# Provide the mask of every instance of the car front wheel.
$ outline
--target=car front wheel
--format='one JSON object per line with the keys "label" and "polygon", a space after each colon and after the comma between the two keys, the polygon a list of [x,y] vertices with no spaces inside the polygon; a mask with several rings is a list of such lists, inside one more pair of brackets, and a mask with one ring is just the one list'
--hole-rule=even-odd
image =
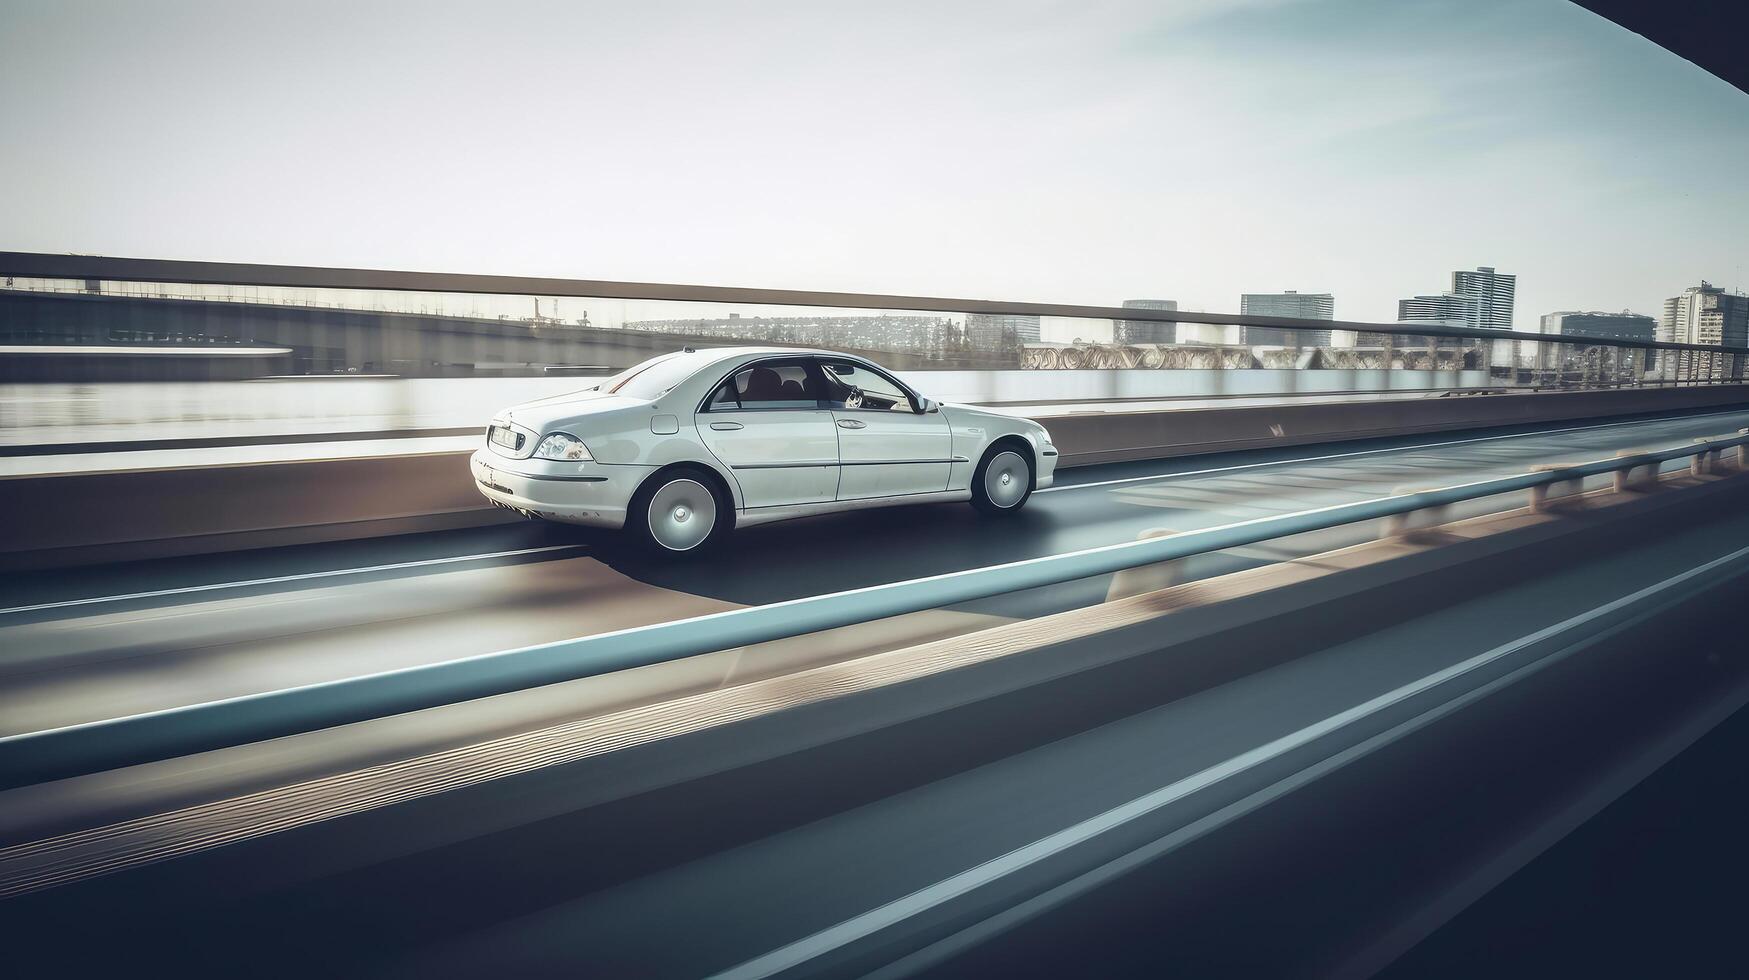
{"label": "car front wheel", "polygon": [[732,511],[729,504],[715,488],[715,481],[705,474],[689,469],[678,469],[665,474],[642,487],[630,507],[628,526],[644,545],[660,553],[678,554],[702,551],[722,537],[732,521]]}
{"label": "car front wheel", "polygon": [[1030,497],[1033,487],[1032,463],[1024,453],[1012,448],[1001,447],[985,457],[972,480],[972,505],[985,514],[1011,513],[1020,509]]}

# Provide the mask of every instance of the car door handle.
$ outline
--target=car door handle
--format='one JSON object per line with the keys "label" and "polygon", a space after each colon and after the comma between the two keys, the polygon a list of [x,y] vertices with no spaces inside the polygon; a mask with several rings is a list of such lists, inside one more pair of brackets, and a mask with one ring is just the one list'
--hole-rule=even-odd
{"label": "car door handle", "polygon": [[866,423],[859,420],[849,419],[841,419],[836,422],[839,427],[849,429],[861,429],[866,427]]}
{"label": "car door handle", "polygon": [[718,421],[709,423],[711,429],[719,431],[726,431],[739,430],[744,428],[742,423],[731,421]]}

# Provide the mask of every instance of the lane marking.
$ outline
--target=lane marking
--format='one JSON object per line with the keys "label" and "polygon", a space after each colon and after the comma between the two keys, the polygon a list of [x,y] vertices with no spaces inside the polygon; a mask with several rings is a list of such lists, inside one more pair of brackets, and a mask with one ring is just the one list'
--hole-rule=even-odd
{"label": "lane marking", "polygon": [[[1584,648],[1570,643],[1554,653],[1524,665],[1267,786],[1185,826],[1030,899],[991,916],[865,975],[864,980],[891,980],[913,976],[1018,925],[1119,878],[1331,774],[1547,668],[1563,662]],[[1698,722],[1685,726],[1684,733],[1659,745],[1654,769],[1749,702],[1749,687],[1744,688],[1721,709],[1715,708]],[[1642,767],[1639,775],[1616,773],[1615,789],[1603,788],[1593,812],[1614,799],[1651,771]],[[1599,640],[1635,625],[1659,611],[1656,607],[1597,634]],[[1328,975],[1335,977],[1371,978],[1379,968],[1355,968],[1353,959],[1346,967]],[[1359,956],[1368,957],[1398,940],[1399,936],[1389,936]]]}
{"label": "lane marking", "polygon": [[1470,444],[1636,425],[1643,426],[1746,414],[1746,410],[1737,410],[1674,418],[1646,419],[1491,436],[1306,457],[1266,461],[1195,470],[1075,484],[1055,485],[1033,491],[1039,494],[1238,471],[1265,467],[1317,462]]}
{"label": "lane marking", "polygon": [[[1067,485],[1057,485],[1034,492],[1047,493],[1182,478],[1268,467],[1310,463],[1435,448],[1636,425],[1648,425],[1745,414],[1744,409],[1676,418],[1636,420],[1449,441],[1276,460]],[[238,589],[332,577],[509,557],[583,547],[579,545],[558,545],[536,548],[326,571],[117,595],[68,600],[0,609],[0,616],[230,589]]]}
{"label": "lane marking", "polygon": [[445,557],[354,568],[328,570],[231,582],[51,602],[0,609],[0,616],[100,604],[287,583],[343,576],[514,557],[571,549],[581,549],[584,545],[555,545],[498,552]]}
{"label": "lane marking", "polygon": [[[1748,546],[1665,580],[1442,669],[1286,735],[1280,737],[905,896],[713,975],[713,980],[752,980],[772,976],[816,959],[1137,820],[1179,800],[1288,753],[1489,664],[1666,591],[1748,556]],[[1444,703],[1428,708],[1421,716],[1439,711]],[[1531,662],[1547,660],[1555,650]]]}

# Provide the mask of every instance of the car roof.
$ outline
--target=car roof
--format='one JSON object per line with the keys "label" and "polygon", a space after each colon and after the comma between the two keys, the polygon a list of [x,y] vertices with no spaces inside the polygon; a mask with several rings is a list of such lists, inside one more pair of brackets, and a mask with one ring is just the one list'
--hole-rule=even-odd
{"label": "car roof", "polygon": [[696,349],[694,352],[710,356],[707,364],[743,357],[788,356],[812,356],[845,357],[861,360],[866,359],[840,351],[813,348],[762,346],[738,346],[730,347]]}
{"label": "car roof", "polygon": [[725,356],[756,355],[809,355],[846,356],[844,352],[817,348],[766,346],[738,346],[734,347],[708,348],[700,350],[701,353],[710,353]]}

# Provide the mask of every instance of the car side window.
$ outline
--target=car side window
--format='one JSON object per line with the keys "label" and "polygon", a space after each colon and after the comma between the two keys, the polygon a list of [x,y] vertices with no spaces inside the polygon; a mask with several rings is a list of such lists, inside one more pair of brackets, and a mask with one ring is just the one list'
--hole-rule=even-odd
{"label": "car side window", "polygon": [[707,410],[733,410],[740,407],[736,379],[732,377],[723,382],[707,402]]}
{"label": "car side window", "polygon": [[894,380],[863,365],[851,361],[821,360],[825,382],[828,388],[827,401],[829,407],[836,409],[882,410],[911,413],[915,411],[909,396]]}
{"label": "car side window", "polygon": [[712,397],[706,407],[712,410],[811,409],[819,408],[819,386],[808,363],[800,361],[762,362],[750,365],[731,376]]}

